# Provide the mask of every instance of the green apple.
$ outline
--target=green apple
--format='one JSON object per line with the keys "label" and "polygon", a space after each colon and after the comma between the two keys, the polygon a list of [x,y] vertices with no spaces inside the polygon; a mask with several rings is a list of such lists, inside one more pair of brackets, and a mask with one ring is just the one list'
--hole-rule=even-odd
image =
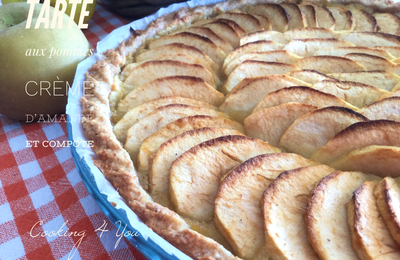
{"label": "green apple", "polygon": [[[89,15],[84,18],[84,24],[88,24],[88,23],[93,15],[95,10],[96,2],[96,0],[93,0],[93,3],[89,4],[87,4],[86,11],[90,12],[89,13]],[[77,4],[77,5],[74,17],[74,21],[77,25],[79,22],[84,0],[82,0],[81,3]],[[70,16],[72,8],[73,5],[71,4],[69,0],[66,0],[67,4],[67,7],[65,13]],[[50,5],[54,7],[55,7],[58,0],[50,0]],[[59,11],[60,10],[62,10],[60,5]]]}
{"label": "green apple", "polygon": [[[42,22],[37,30],[35,27],[42,7],[41,3],[35,5],[30,28],[26,28],[30,5],[26,3],[10,3],[0,7],[0,113],[11,118],[31,122],[33,117],[37,120],[42,114],[46,117],[64,112],[67,99],[67,87],[72,86],[77,64],[91,54],[90,46],[86,38],[76,24],[72,23],[72,27],[68,29],[69,18],[66,14],[62,14],[62,28],[45,29]],[[49,5],[49,14],[51,19],[55,9]]]}

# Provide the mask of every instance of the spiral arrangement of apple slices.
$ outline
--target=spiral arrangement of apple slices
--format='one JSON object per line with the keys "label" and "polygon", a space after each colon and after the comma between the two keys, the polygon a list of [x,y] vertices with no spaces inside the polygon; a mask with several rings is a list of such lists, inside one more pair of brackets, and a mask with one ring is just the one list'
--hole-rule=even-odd
{"label": "spiral arrangement of apple slices", "polygon": [[114,81],[115,90],[109,98],[115,106],[113,113],[114,134],[129,153],[141,179],[141,183],[156,202],[175,211],[195,230],[221,244],[236,256],[245,259],[400,259],[400,179],[394,179],[400,175],[400,36],[400,19],[392,14],[375,12],[355,5],[322,7],[307,1],[300,4],[288,3],[245,6],[194,22],[190,26],[153,38],[132,57],[133,63],[128,64]]}

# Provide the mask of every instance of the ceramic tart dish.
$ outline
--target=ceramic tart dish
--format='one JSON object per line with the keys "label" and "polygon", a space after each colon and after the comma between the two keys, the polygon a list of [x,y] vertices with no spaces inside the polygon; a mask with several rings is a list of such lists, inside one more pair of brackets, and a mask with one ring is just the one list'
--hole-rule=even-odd
{"label": "ceramic tart dish", "polygon": [[94,140],[95,164],[119,193],[133,212],[152,230],[187,255],[195,259],[400,259],[400,178],[400,36],[400,19],[396,14],[400,5],[388,1],[298,2],[247,1],[229,1],[180,9],[156,19],[143,30],[131,30],[131,36],[114,49],[110,49],[86,72],[86,93],[82,100],[82,125],[88,140]]}

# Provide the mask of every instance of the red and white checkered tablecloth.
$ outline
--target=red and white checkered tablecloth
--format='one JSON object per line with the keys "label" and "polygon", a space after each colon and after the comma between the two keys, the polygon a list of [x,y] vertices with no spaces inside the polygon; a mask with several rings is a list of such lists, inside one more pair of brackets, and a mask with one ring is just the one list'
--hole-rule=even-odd
{"label": "red and white checkered tablecloth", "polygon": [[[26,259],[30,260],[67,259],[77,260],[82,259],[145,259],[124,237],[116,247],[120,230],[116,229],[99,207],[84,185],[72,159],[70,148],[44,147],[42,142],[48,140],[63,141],[67,140],[66,121],[59,118],[61,122],[49,123],[24,124],[0,115],[0,260]],[[97,42],[114,29],[128,22],[97,5],[95,14],[89,25],[89,29],[84,31],[91,45],[95,47]],[[39,141],[38,147],[27,147],[27,141]],[[94,231],[103,226],[105,221],[108,231],[103,233]],[[73,247],[80,239],[81,243],[74,254]]]}

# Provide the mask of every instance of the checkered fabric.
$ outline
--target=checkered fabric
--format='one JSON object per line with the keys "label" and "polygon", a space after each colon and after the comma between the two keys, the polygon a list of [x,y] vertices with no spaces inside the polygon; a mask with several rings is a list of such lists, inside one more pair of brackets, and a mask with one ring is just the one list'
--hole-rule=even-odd
{"label": "checkered fabric", "polygon": [[[122,238],[118,244],[118,234],[121,230],[116,229],[99,207],[84,185],[72,159],[70,148],[44,147],[48,145],[42,141],[67,141],[66,123],[63,117],[59,118],[60,122],[48,123],[23,124],[0,115],[0,260],[29,259],[27,260],[71,259],[75,260],[82,259],[146,259],[126,240]],[[117,27],[126,23],[98,5],[94,17],[85,33],[92,46],[96,45],[97,41]],[[27,147],[27,141],[39,141],[37,147]],[[109,231],[101,233],[95,230],[101,227],[105,228],[104,223]],[[73,245],[79,245],[75,251]]]}

